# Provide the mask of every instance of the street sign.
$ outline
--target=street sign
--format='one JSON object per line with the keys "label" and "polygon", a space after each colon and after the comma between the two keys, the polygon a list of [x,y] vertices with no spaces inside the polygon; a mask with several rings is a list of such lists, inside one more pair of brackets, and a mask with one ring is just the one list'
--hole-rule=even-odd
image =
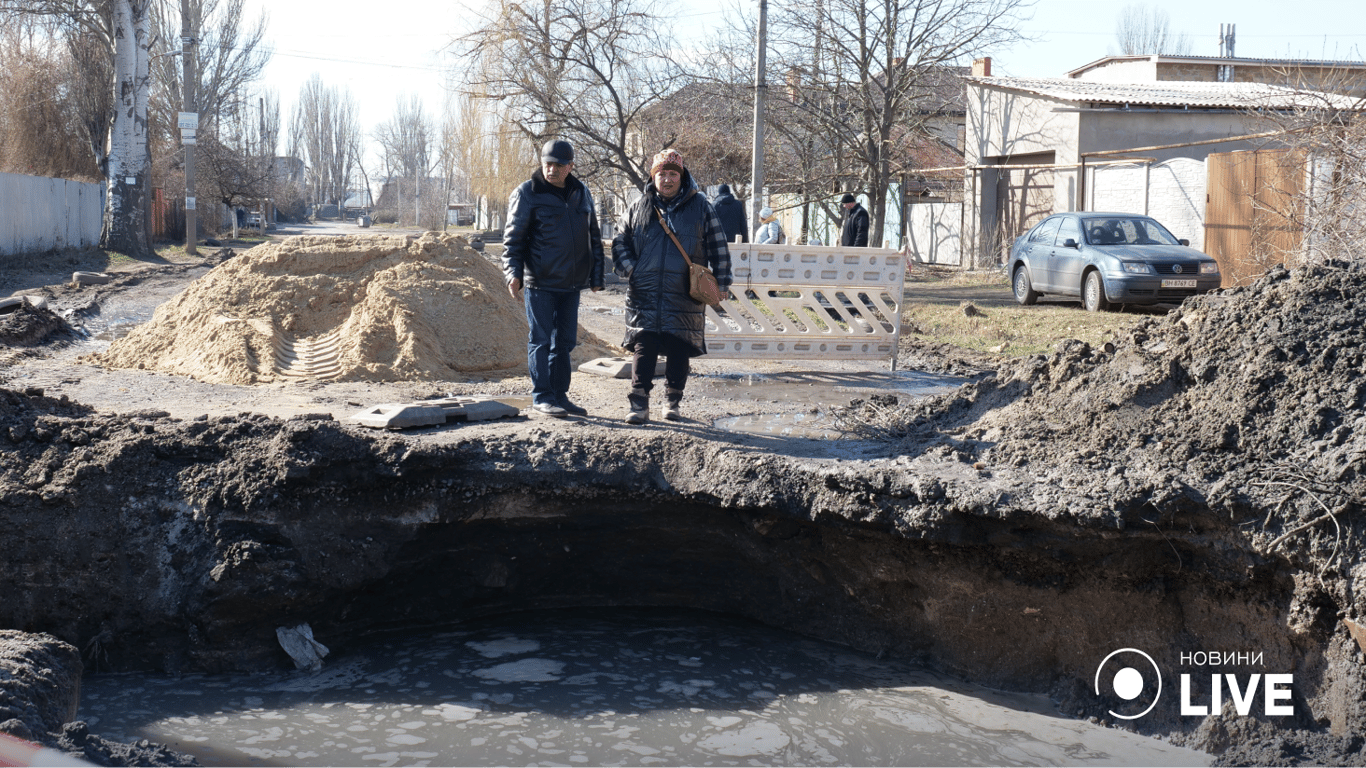
{"label": "street sign", "polygon": [[196,210],[196,198],[192,196],[187,196],[185,199],[185,210]]}
{"label": "street sign", "polygon": [[178,112],[178,126],[182,131],[187,129],[193,133],[197,129],[199,122],[199,117],[198,113],[192,112]]}

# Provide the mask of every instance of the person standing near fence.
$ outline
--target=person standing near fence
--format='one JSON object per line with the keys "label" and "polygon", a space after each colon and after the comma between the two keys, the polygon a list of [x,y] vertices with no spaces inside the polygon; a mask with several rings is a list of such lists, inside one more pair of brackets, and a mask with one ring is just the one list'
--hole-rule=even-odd
{"label": "person standing near fence", "polygon": [[776,215],[770,207],[764,206],[759,213],[761,224],[755,234],[754,242],[758,244],[778,244],[784,241],[784,233]]}
{"label": "person standing near fence", "polygon": [[841,199],[841,204],[845,210],[840,245],[847,247],[868,247],[869,218],[868,213],[857,201],[853,194],[845,193]]}
{"label": "person standing near fence", "polygon": [[746,207],[744,203],[734,197],[729,184],[720,184],[717,190],[717,194],[712,202],[715,213],[726,231],[728,243],[749,241]]}
{"label": "person standing near fence", "polygon": [[570,414],[584,415],[588,412],[568,399],[572,370],[570,354],[577,344],[579,292],[587,286],[594,292],[604,289],[605,255],[593,200],[586,186],[572,175],[574,152],[570,142],[554,139],[543,144],[540,168],[511,194],[508,205],[508,221],[504,233],[503,268],[510,295],[524,300],[529,327],[528,366],[533,388],[533,412],[562,419]]}
{"label": "person standing near fence", "polygon": [[627,331],[622,346],[634,354],[626,423],[642,424],[649,420],[649,398],[659,354],[666,355],[666,404],[663,410],[664,419],[681,420],[681,403],[692,358],[706,353],[704,307],[690,296],[689,261],[710,267],[724,297],[733,281],[725,230],[706,198],[699,191],[677,150],[665,150],[654,156],[650,170],[652,179],[626,212],[613,243],[614,271],[628,281],[626,308]]}

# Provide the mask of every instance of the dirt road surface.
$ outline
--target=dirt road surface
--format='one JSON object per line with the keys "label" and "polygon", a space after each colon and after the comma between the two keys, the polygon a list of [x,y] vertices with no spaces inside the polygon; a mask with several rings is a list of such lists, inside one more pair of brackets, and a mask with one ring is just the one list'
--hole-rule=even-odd
{"label": "dirt road surface", "polygon": [[[55,269],[8,272],[0,281],[0,293],[45,295],[55,311],[72,319],[80,336],[52,344],[11,350],[6,383],[16,389],[41,389],[48,397],[65,397],[107,413],[164,412],[177,419],[256,413],[279,418],[326,414],[341,421],[381,403],[403,403],[455,395],[490,395],[521,405],[531,389],[524,365],[436,382],[315,382],[241,386],[207,383],[148,371],[102,367],[90,359],[132,326],[150,319],[155,308],[207,273],[224,256],[205,248],[207,258],[174,264],[136,263],[113,269],[111,285],[70,286],[71,273],[82,266],[77,259]],[[804,439],[800,423],[814,414],[893,387],[914,396],[944,392],[984,369],[958,360],[948,363],[953,375],[939,376],[945,361],[909,350],[895,374],[890,360],[830,361],[695,360],[684,406],[685,419],[676,425],[660,422],[657,409],[645,431],[671,429],[798,454],[830,452],[830,446]],[[464,425],[458,430],[416,431],[413,436],[439,440],[459,434],[459,439],[523,431],[533,424],[552,429],[579,430],[586,426],[639,430],[623,424],[629,381],[576,372],[570,395],[590,411],[587,417],[561,421],[530,417]],[[624,285],[615,282],[599,293],[583,292],[580,314],[581,326],[608,344],[619,344],[624,333]],[[351,224],[295,225],[280,233],[354,235],[359,230]],[[714,428],[719,420],[745,421],[746,434]],[[496,260],[497,245],[488,248],[489,259]]]}

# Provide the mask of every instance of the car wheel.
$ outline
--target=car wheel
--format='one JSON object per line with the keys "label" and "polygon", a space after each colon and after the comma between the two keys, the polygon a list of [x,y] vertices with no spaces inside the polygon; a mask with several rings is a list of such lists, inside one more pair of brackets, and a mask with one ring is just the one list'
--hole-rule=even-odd
{"label": "car wheel", "polygon": [[1027,267],[1023,265],[1016,268],[1013,279],[1013,290],[1018,303],[1026,306],[1035,304],[1039,295],[1032,287],[1032,283]]}
{"label": "car wheel", "polygon": [[1103,281],[1098,271],[1091,271],[1085,278],[1083,290],[1083,302],[1086,310],[1092,312],[1108,310],[1111,305],[1105,294]]}

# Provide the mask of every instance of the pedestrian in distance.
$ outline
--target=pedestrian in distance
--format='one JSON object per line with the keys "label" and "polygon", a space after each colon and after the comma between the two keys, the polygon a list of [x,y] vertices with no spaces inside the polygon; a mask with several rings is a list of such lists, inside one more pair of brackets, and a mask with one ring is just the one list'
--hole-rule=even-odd
{"label": "pedestrian in distance", "polygon": [[761,209],[760,214],[761,225],[755,234],[755,243],[762,244],[778,244],[784,241],[784,233],[776,215],[771,208],[766,206]]}
{"label": "pedestrian in distance", "polygon": [[853,194],[845,193],[841,199],[841,204],[845,210],[840,245],[847,247],[867,247],[868,241],[869,218],[868,213],[857,201]]}
{"label": "pedestrian in distance", "polygon": [[664,419],[681,420],[681,404],[692,357],[706,354],[704,307],[690,296],[690,262],[707,266],[714,274],[722,296],[726,296],[732,279],[726,232],[708,200],[699,191],[679,152],[667,149],[654,156],[650,169],[651,179],[627,209],[612,245],[615,272],[627,280],[626,317],[627,329],[622,346],[633,353],[632,374],[626,423],[643,424],[649,420],[649,402],[658,355],[666,356]]}
{"label": "pedestrian in distance", "polygon": [[718,218],[726,232],[728,243],[743,242],[749,242],[746,207],[743,202],[735,198],[728,184],[722,184],[718,187],[716,196],[712,201],[712,205]]}
{"label": "pedestrian in distance", "polygon": [[593,199],[587,187],[572,174],[575,154],[569,141],[551,139],[541,149],[541,167],[510,194],[504,238],[503,270],[510,295],[524,301],[529,327],[527,357],[532,386],[532,410],[541,415],[563,418],[570,414],[584,415],[588,412],[568,399],[572,369],[570,354],[577,344],[579,297],[584,287],[599,292],[604,286],[605,256]]}

